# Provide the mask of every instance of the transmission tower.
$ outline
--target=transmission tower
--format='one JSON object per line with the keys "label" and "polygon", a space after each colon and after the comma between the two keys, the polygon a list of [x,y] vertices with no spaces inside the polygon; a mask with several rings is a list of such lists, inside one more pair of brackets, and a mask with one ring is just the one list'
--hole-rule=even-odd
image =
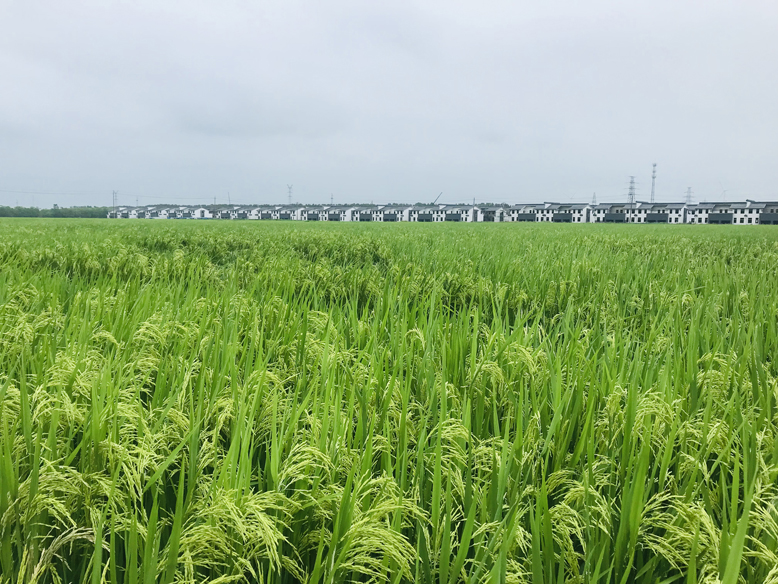
{"label": "transmission tower", "polygon": [[652,183],[650,201],[653,204],[655,201],[655,188],[656,170],[657,164],[653,163],[652,179]]}
{"label": "transmission tower", "polygon": [[114,218],[118,217],[117,216],[116,214],[117,200],[118,191],[114,190],[112,192],[112,198],[113,208]]}
{"label": "transmission tower", "polygon": [[691,187],[689,187],[687,188],[686,197],[686,204],[690,204],[691,203],[692,195],[692,191]]}
{"label": "transmission tower", "polygon": [[594,194],[593,192],[592,205],[592,206],[596,206],[597,204],[596,191]]}
{"label": "transmission tower", "polygon": [[636,193],[635,192],[635,177],[630,175],[630,184],[628,194],[628,201],[630,205],[634,206]]}

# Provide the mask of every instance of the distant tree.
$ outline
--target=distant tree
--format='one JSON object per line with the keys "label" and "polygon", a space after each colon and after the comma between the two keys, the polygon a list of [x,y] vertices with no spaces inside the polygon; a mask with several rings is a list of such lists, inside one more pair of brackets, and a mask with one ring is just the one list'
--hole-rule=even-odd
{"label": "distant tree", "polygon": [[58,205],[54,205],[52,209],[39,209],[35,207],[20,207],[0,206],[0,217],[43,217],[66,218],[105,218],[109,210],[109,207],[98,207],[88,206],[60,208]]}

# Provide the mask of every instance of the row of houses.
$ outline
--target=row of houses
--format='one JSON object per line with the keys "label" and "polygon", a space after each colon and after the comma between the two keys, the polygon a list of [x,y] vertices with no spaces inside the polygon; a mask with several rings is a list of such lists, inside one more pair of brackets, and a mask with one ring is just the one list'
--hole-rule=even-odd
{"label": "row of houses", "polygon": [[296,205],[286,206],[170,206],[120,207],[108,213],[108,218],[133,219],[204,219],[381,222],[543,222],[566,223],[630,223],[778,225],[778,202],[760,202],[748,200],[744,202],[693,203],[605,203],[601,204],[551,203],[515,205],[393,205],[315,206]]}
{"label": "row of houses", "polygon": [[447,205],[412,206],[395,205],[363,206],[269,206],[247,207],[243,206],[197,207],[182,206],[176,207],[151,206],[147,207],[120,207],[108,213],[108,218],[133,219],[145,218],[156,219],[222,219],[326,221],[377,222],[431,222],[454,221],[468,222],[481,221],[503,221],[506,207],[461,206]]}

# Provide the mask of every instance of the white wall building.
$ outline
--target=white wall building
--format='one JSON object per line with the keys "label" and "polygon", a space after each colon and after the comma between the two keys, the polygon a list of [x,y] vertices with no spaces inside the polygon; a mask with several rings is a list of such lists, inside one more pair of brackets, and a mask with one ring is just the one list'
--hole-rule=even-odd
{"label": "white wall building", "polygon": [[196,219],[210,219],[214,218],[214,214],[206,207],[195,207],[189,211],[190,213],[190,217]]}
{"label": "white wall building", "polygon": [[196,206],[167,207],[162,205],[139,207],[122,206],[108,212],[106,217],[131,219],[152,218],[206,219],[215,218],[235,220],[244,219],[371,222],[543,222],[597,223],[726,224],[741,225],[778,224],[778,202],[760,202],[748,200],[744,202],[719,202],[690,204],[682,203],[604,203],[599,205],[562,203],[522,204],[509,207],[498,205],[405,205],[305,206]]}

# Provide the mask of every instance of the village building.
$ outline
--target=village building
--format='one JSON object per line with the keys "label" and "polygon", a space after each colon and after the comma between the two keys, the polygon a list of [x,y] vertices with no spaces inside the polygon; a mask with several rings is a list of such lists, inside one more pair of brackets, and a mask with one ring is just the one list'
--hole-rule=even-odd
{"label": "village building", "polygon": [[476,222],[503,222],[504,208],[500,206],[480,206],[475,208],[476,214]]}
{"label": "village building", "polygon": [[372,211],[372,216],[371,220],[375,222],[396,222],[400,220],[398,216],[398,209],[391,207],[382,207]]}
{"label": "village building", "polygon": [[236,205],[167,207],[163,205],[136,207],[122,206],[108,212],[107,218],[132,219],[185,219],[274,220],[384,222],[520,222],[588,223],[698,224],[778,225],[778,202],[761,202],[748,200],[744,202],[658,203],[639,202],[631,203],[604,203],[597,205],[582,203],[563,203],[521,204],[512,206],[498,205],[400,205],[308,206],[304,205],[282,206],[240,206]]}
{"label": "village building", "polygon": [[537,219],[537,212],[544,207],[544,205],[528,204],[522,204],[509,207],[507,211],[504,215],[504,221],[513,222],[535,222]]}
{"label": "village building", "polygon": [[413,222],[433,222],[433,211],[437,208],[430,206],[413,206],[408,208],[403,211],[404,221]]}
{"label": "village building", "polygon": [[589,223],[591,218],[591,205],[587,204],[571,204],[570,207],[570,211],[572,215],[572,223]]}
{"label": "village building", "polygon": [[295,217],[295,210],[290,208],[277,208],[271,212],[271,218],[275,220],[293,220]]}
{"label": "village building", "polygon": [[360,208],[357,212],[357,221],[362,222],[371,222],[373,219],[373,210],[369,208]]}
{"label": "village building", "polygon": [[438,208],[433,210],[433,222],[461,222],[464,214],[467,212],[463,207],[452,205],[440,205]]}
{"label": "village building", "polygon": [[170,215],[171,210],[165,207],[152,207],[149,208],[147,217],[153,219],[168,219]]}
{"label": "village building", "polygon": [[359,220],[358,214],[358,210],[354,207],[340,207],[340,222],[351,222]]}
{"label": "village building", "polygon": [[759,224],[768,225],[778,225],[778,202],[766,202],[760,212],[759,219]]}

